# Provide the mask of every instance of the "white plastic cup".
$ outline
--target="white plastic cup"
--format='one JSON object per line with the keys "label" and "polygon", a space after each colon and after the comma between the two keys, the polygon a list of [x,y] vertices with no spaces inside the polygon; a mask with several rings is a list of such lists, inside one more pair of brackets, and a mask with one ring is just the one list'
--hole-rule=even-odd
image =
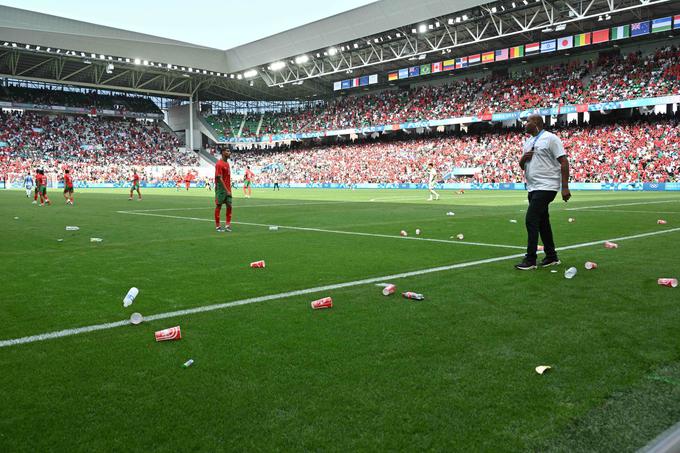
{"label": "white plastic cup", "polygon": [[577,269],[574,267],[569,267],[565,272],[564,276],[568,279],[572,279],[577,273]]}
{"label": "white plastic cup", "polygon": [[463,240],[464,239],[464,235],[463,234],[459,234],[455,237],[459,240]]}
{"label": "white plastic cup", "polygon": [[575,221],[575,219],[573,218],[569,218],[568,221],[570,223],[574,223]]}
{"label": "white plastic cup", "polygon": [[140,313],[136,312],[131,315],[130,320],[131,324],[136,325],[140,324],[143,320],[143,316]]}
{"label": "white plastic cup", "polygon": [[511,223],[515,224],[519,222],[515,219],[511,219],[510,222]]}
{"label": "white plastic cup", "polygon": [[618,244],[608,241],[604,243],[604,247],[610,249],[614,249],[618,248]]}
{"label": "white plastic cup", "polygon": [[420,229],[416,229],[415,232],[416,235],[420,235],[421,234],[421,230]]}
{"label": "white plastic cup", "polygon": [[667,221],[662,219],[658,219],[660,220],[657,220],[657,224],[662,225],[668,224],[667,223]]}
{"label": "white plastic cup", "polygon": [[90,242],[95,243],[103,242],[103,239],[101,238],[92,237],[91,239],[90,237]]}
{"label": "white plastic cup", "polygon": [[408,234],[405,230],[401,230],[400,233],[400,235],[404,237],[408,236]]}
{"label": "white plastic cup", "polygon": [[270,226],[269,229],[271,231],[276,231],[280,228],[277,226]]}
{"label": "white plastic cup", "polygon": [[588,270],[596,269],[598,267],[597,264],[598,263],[588,261],[588,262],[585,263],[584,268]]}
{"label": "white plastic cup", "polygon": [[79,229],[79,227],[75,226],[66,226],[65,230],[68,231],[78,231]]}
{"label": "white plastic cup", "polygon": [[123,301],[123,304],[126,308],[130,306],[133,302],[137,296],[139,292],[138,288],[134,287],[132,287],[128,292],[125,297]]}

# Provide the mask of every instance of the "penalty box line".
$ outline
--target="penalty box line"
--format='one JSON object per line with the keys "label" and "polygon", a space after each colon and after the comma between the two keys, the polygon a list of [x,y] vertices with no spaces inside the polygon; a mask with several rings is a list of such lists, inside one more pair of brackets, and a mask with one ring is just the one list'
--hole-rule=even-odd
{"label": "penalty box line", "polygon": [[[305,231],[347,235],[386,238],[393,239],[412,240],[430,242],[454,244],[511,249],[523,250],[526,248],[521,246],[465,241],[454,241],[442,239],[426,238],[390,235],[375,233],[356,232],[350,231],[324,229],[308,227],[289,226],[268,224],[244,222],[231,222],[234,224],[250,226],[265,227],[276,226],[281,229],[286,229],[300,231]],[[121,214],[138,215],[156,217],[198,221],[213,222],[215,220],[202,218],[161,214],[156,214],[138,211],[115,211]]]}
{"label": "penalty box line", "polygon": [[[372,278],[322,286],[263,296],[239,300],[231,302],[202,306],[193,308],[151,315],[145,318],[146,322],[224,309],[233,307],[315,293],[381,282],[470,267],[486,264],[505,261],[522,257],[524,254],[509,255],[455,264]],[[51,332],[30,336],[0,341],[0,348],[8,347],[59,338],[130,325],[130,320],[119,321]],[[664,230],[608,239],[610,241],[622,241],[678,232],[680,228]],[[607,240],[601,240],[562,247],[557,250],[570,250],[602,244]]]}

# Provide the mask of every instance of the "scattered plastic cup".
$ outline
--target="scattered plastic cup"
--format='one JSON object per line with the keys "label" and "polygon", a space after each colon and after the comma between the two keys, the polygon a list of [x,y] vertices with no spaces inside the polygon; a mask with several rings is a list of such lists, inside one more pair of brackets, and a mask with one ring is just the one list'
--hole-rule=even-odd
{"label": "scattered plastic cup", "polygon": [[65,230],[68,231],[78,231],[79,229],[79,227],[77,226],[66,226]]}
{"label": "scattered plastic cup", "polygon": [[416,229],[415,232],[416,235],[420,235],[421,234],[421,230],[420,229]]}
{"label": "scattered plastic cup", "polygon": [[678,286],[678,280],[675,278],[659,278],[657,282],[659,285],[668,287],[675,288]]}
{"label": "scattered plastic cup", "polygon": [[570,223],[574,223],[575,221],[575,219],[573,218],[568,218],[568,222]]}
{"label": "scattered plastic cup", "polygon": [[19,220],[19,217],[16,217],[15,215],[14,220]]}
{"label": "scattered plastic cup", "polygon": [[618,244],[608,241],[607,240],[604,244],[604,247],[608,249],[614,249],[618,248]]}
{"label": "scattered plastic cup", "polygon": [[425,300],[424,295],[415,292],[409,291],[407,292],[402,293],[403,297],[408,299],[415,300]]}
{"label": "scattered plastic cup", "polygon": [[565,271],[564,275],[566,279],[572,279],[577,273],[577,269],[574,267],[570,267]]}
{"label": "scattered plastic cup", "polygon": [[388,284],[383,288],[382,293],[384,296],[388,296],[395,293],[396,291],[396,285],[392,284]]}
{"label": "scattered plastic cup", "polygon": [[658,219],[660,220],[657,220],[657,224],[662,225],[668,224],[667,223],[667,221],[662,219]]}
{"label": "scattered plastic cup", "polygon": [[546,372],[552,368],[549,366],[537,366],[535,369],[535,370],[539,375],[543,375]]}
{"label": "scattered plastic cup", "polygon": [[164,341],[178,340],[181,339],[181,331],[180,326],[177,326],[165,329],[155,332],[155,338],[157,342]]}
{"label": "scattered plastic cup", "polygon": [[103,242],[103,238],[91,237],[90,240],[91,243],[98,243]]}
{"label": "scattered plastic cup", "polygon": [[277,226],[269,226],[269,230],[272,231],[278,231],[279,227]]}
{"label": "scattered plastic cup", "polygon": [[405,230],[401,230],[400,233],[401,236],[404,237],[408,236],[408,234]]}
{"label": "scattered plastic cup", "polygon": [[447,212],[446,215],[449,216],[455,216],[455,213],[453,212]]}
{"label": "scattered plastic cup", "polygon": [[250,267],[253,268],[265,268],[265,261],[263,260],[259,260],[261,261],[252,262],[250,263]]}
{"label": "scattered plastic cup", "polygon": [[326,297],[311,302],[311,308],[316,310],[317,309],[325,309],[332,308],[333,306],[332,298],[330,297]]}
{"label": "scattered plastic cup", "polygon": [[125,308],[129,307],[133,302],[137,296],[139,292],[138,288],[132,286],[124,298],[123,300],[123,304]]}
{"label": "scattered plastic cup", "polygon": [[519,222],[515,219],[510,219],[510,223],[511,223],[515,224]]}
{"label": "scattered plastic cup", "polygon": [[455,237],[459,240],[463,240],[464,239],[464,235],[463,234],[459,234]]}
{"label": "scattered plastic cup", "polygon": [[593,262],[587,261],[584,266],[586,270],[590,270],[595,269],[598,267],[597,263]]}
{"label": "scattered plastic cup", "polygon": [[194,362],[194,360],[192,359],[190,359],[185,362],[184,362],[182,366],[183,368],[187,368],[191,366]]}

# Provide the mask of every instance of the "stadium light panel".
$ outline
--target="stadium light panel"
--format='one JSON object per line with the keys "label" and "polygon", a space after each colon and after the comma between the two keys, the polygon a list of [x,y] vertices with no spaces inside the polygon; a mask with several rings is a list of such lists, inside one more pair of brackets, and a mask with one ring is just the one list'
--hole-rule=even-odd
{"label": "stadium light panel", "polygon": [[429,30],[433,30],[434,29],[434,25],[433,24],[429,24],[428,27]]}
{"label": "stadium light panel", "polygon": [[86,56],[84,52],[82,52],[80,53],[81,57],[85,57]]}
{"label": "stadium light panel", "polygon": [[305,54],[303,55],[301,55],[295,58],[295,63],[298,64],[303,64],[308,62],[309,60],[309,56]]}
{"label": "stadium light panel", "polygon": [[451,25],[455,24],[454,23],[454,19],[453,18],[449,18],[448,20],[448,24]]}
{"label": "stadium light panel", "polygon": [[353,47],[355,48],[353,49],[358,49],[359,45],[356,43],[354,43]]}
{"label": "stadium light panel", "polygon": [[15,48],[17,47],[17,44],[16,43],[12,43],[12,47]]}
{"label": "stadium light panel", "polygon": [[143,63],[143,65],[148,66],[149,64],[148,60],[144,60]]}
{"label": "stadium light panel", "polygon": [[401,38],[401,33],[396,33],[396,37],[399,38]]}
{"label": "stadium light panel", "polygon": [[92,58],[96,58],[96,54],[95,53],[91,53],[90,57]]}
{"label": "stadium light panel", "polygon": [[230,77],[232,79],[236,78],[235,77],[235,75],[234,74],[230,74],[229,78]]}
{"label": "stadium light panel", "polygon": [[278,62],[273,62],[269,67],[269,69],[273,71],[277,71],[282,69],[286,66],[285,62],[281,61],[276,61]]}
{"label": "stadium light panel", "polygon": [[460,23],[461,22],[461,18],[460,17],[456,17],[455,20],[456,23]]}
{"label": "stadium light panel", "polygon": [[141,64],[141,60],[139,58],[135,58],[134,60],[134,64],[136,65],[140,65]]}
{"label": "stadium light panel", "polygon": [[414,28],[411,30],[413,34],[417,33],[417,30]]}
{"label": "stadium light panel", "polygon": [[467,21],[468,20],[468,16],[467,15],[463,15],[462,18],[463,21]]}
{"label": "stadium light panel", "polygon": [[61,53],[61,49],[57,49],[56,52],[57,54]]}
{"label": "stadium light panel", "polygon": [[106,59],[105,55],[101,55],[98,57],[102,60],[105,60]]}
{"label": "stadium light panel", "polygon": [[418,31],[420,33],[425,33],[427,30],[427,25],[425,24],[421,24],[420,26],[419,24]]}
{"label": "stadium light panel", "polygon": [[491,8],[491,12],[493,13],[497,13],[497,6],[496,8],[495,6]]}
{"label": "stadium light panel", "polygon": [[240,74],[238,74],[236,78],[239,80],[243,79],[242,78],[242,75]]}
{"label": "stadium light panel", "polygon": [[335,47],[332,47],[328,49],[328,53],[331,57],[332,56],[336,55],[338,51],[337,50]]}
{"label": "stadium light panel", "polygon": [[439,28],[441,24],[439,24],[441,23],[437,21],[436,23],[435,21],[435,27],[438,28]]}
{"label": "stadium light panel", "polygon": [[37,46],[36,49],[38,51],[42,48],[39,46]]}
{"label": "stadium light panel", "polygon": [[243,76],[246,78],[250,78],[255,77],[258,73],[259,72],[255,69],[252,69],[245,72],[244,72]]}

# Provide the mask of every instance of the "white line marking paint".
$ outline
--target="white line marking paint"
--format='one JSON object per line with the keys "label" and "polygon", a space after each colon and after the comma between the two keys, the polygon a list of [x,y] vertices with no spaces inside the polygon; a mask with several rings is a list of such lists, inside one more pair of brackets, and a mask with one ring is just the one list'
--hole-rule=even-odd
{"label": "white line marking paint", "polygon": [[591,212],[598,213],[618,212],[625,213],[634,213],[655,214],[680,214],[680,211],[656,211],[634,210],[629,210],[609,209],[596,209]]}
{"label": "white line marking paint", "polygon": [[[276,225],[281,229],[285,229],[336,234],[386,238],[392,239],[411,240],[455,244],[489,247],[524,250],[526,247],[510,245],[485,243],[466,241],[456,241],[440,239],[390,235],[373,233],[356,232],[339,230],[333,230],[305,227]],[[214,222],[213,219],[155,214],[136,211],[117,211],[118,213],[125,214],[148,216],[199,221]],[[267,224],[243,222],[233,222],[231,223],[242,225],[264,227],[274,226],[274,224]]]}
{"label": "white line marking paint", "polygon": [[588,206],[572,208],[565,208],[564,211],[573,211],[593,209],[606,208],[624,206],[647,205],[652,204],[675,203],[680,202],[680,200],[665,200],[663,201],[655,201],[639,202],[616,204],[605,205],[593,206]]}
{"label": "white line marking paint", "polygon": [[[237,209],[268,207],[291,206],[321,205],[332,204],[342,204],[351,203],[353,202],[338,201],[334,202],[320,202],[298,203],[261,204],[247,205],[239,205]],[[204,210],[214,208],[214,204],[211,201],[207,206],[199,207],[184,207],[174,208],[152,209],[133,210],[125,211],[125,213],[144,212],[154,212],[175,211],[198,210]],[[122,212],[121,210],[116,212]]]}
{"label": "white line marking paint", "polygon": [[[303,295],[368,284],[372,284],[387,281],[475,266],[485,264],[504,261],[523,257],[524,253],[498,257],[419,270],[397,274],[347,282],[251,298],[225,303],[215,304],[153,315],[145,317],[146,322],[212,311],[244,305]],[[46,333],[30,336],[0,341],[0,348],[13,346],[70,336],[129,325],[129,320],[88,326]],[[678,232],[680,228],[674,228],[665,230],[578,244],[558,248],[559,251],[582,248],[602,244],[607,241],[622,241]]]}

